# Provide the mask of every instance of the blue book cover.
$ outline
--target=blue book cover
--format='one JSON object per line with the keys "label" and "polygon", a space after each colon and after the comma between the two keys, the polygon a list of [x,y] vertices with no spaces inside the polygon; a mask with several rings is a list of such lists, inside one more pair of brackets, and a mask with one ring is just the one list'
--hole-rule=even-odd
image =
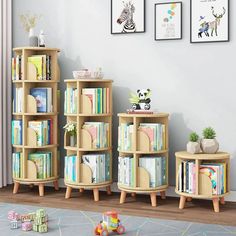
{"label": "blue book cover", "polygon": [[47,111],[47,88],[34,88],[30,89],[30,95],[31,95],[36,99],[37,103],[37,112],[46,113]]}

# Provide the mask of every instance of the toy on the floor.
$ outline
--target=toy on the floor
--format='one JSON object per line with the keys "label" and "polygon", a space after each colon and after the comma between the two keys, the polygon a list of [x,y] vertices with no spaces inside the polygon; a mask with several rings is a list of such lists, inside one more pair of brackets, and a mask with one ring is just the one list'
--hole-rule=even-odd
{"label": "toy on the floor", "polygon": [[32,229],[32,225],[31,221],[26,222],[28,221],[24,222],[23,222],[21,227],[23,231],[31,231]]}
{"label": "toy on the floor", "polygon": [[48,223],[48,217],[45,210],[44,209],[40,209],[36,211],[36,215],[33,222],[33,231],[43,233],[48,232],[48,226],[47,221]]}
{"label": "toy on the floor", "polygon": [[104,236],[108,236],[109,232],[115,232],[119,234],[120,235],[125,233],[125,227],[123,226],[118,218],[118,216],[117,212],[113,211],[108,211],[103,214],[103,220],[96,226],[95,230],[95,234],[97,235]]}
{"label": "toy on the floor", "polygon": [[20,226],[18,221],[16,220],[11,220],[10,225],[11,229],[18,229]]}
{"label": "toy on the floor", "polygon": [[9,211],[8,214],[8,219],[12,221],[14,220],[18,221],[20,217],[20,215],[14,211],[12,210],[13,211]]}
{"label": "toy on the floor", "polygon": [[151,106],[150,104],[151,102],[151,98],[150,100],[151,94],[151,90],[149,89],[138,89],[136,94],[131,92],[129,100],[132,105],[132,109],[135,110],[150,110]]}

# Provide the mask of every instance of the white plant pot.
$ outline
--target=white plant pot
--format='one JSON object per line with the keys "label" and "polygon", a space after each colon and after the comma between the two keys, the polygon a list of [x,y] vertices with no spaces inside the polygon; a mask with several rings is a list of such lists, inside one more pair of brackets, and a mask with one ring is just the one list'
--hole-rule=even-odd
{"label": "white plant pot", "polygon": [[200,143],[196,142],[192,142],[190,140],[187,144],[187,152],[191,153],[192,154],[196,154],[201,152],[201,150]]}
{"label": "white plant pot", "polygon": [[219,149],[219,144],[217,140],[215,139],[202,139],[201,142],[201,147],[203,152],[205,153],[212,154],[216,153]]}

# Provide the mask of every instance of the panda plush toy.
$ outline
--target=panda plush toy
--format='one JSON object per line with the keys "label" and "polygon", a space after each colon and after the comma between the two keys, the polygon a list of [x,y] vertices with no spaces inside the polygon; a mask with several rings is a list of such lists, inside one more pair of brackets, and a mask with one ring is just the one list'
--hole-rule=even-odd
{"label": "panda plush toy", "polygon": [[150,103],[151,101],[150,97],[151,95],[151,90],[149,89],[138,89],[137,92],[137,94],[131,93],[130,102],[132,105],[132,109],[135,110],[149,110],[151,107]]}

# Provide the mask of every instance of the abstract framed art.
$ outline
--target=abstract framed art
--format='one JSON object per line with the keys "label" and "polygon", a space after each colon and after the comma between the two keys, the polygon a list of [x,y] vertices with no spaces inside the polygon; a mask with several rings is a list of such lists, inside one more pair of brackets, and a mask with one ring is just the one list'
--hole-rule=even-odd
{"label": "abstract framed art", "polygon": [[137,33],[141,33],[145,32],[145,0],[111,0],[111,34],[118,34]]}
{"label": "abstract framed art", "polygon": [[155,20],[154,24],[155,30],[154,28],[155,36],[155,40],[173,40],[182,39],[182,2],[170,2],[166,3],[159,3],[155,4]]}
{"label": "abstract framed art", "polygon": [[218,42],[229,42],[229,0],[191,0],[191,18],[190,39],[191,43],[197,43]]}

